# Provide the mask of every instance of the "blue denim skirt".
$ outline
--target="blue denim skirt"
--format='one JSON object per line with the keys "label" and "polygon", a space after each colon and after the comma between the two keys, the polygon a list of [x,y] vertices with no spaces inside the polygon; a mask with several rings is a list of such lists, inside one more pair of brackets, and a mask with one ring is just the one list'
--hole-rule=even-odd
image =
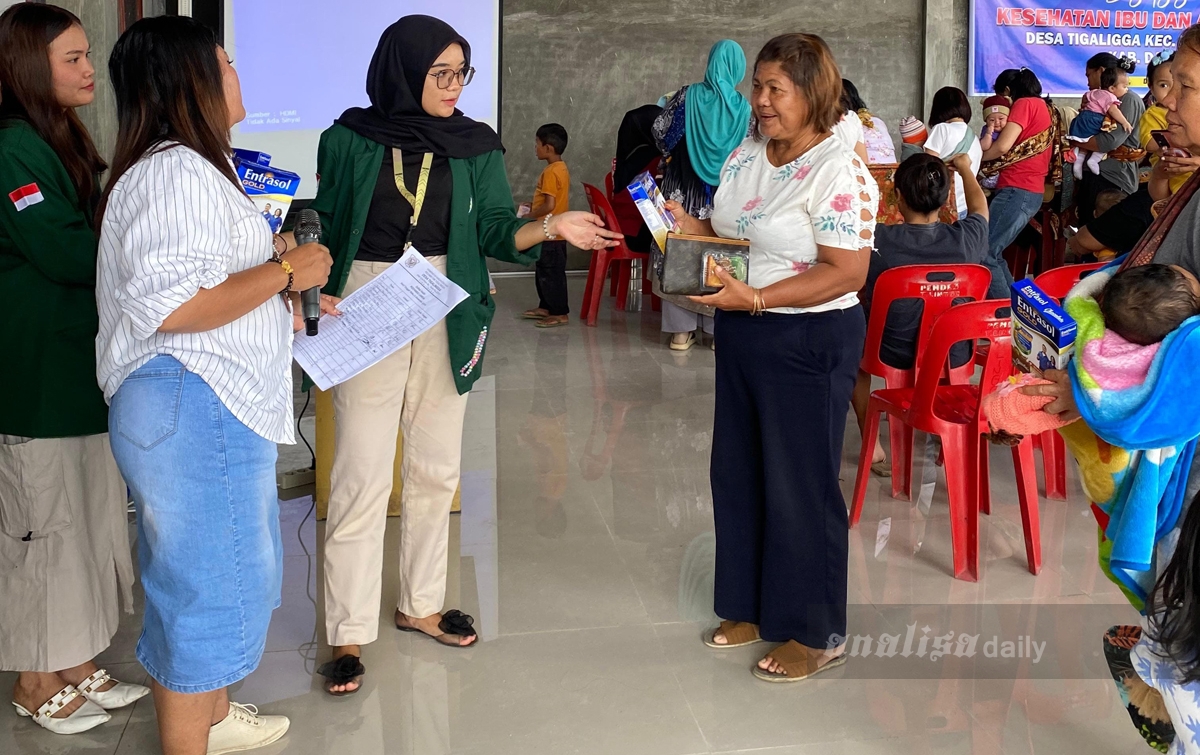
{"label": "blue denim skirt", "polygon": [[137,658],[153,678],[166,689],[182,693],[199,693],[221,689],[253,673],[264,651],[271,614],[281,603],[282,553],[275,475],[276,445],[253,432],[232,415],[206,383],[172,357],[159,355],[130,375],[112,398],[109,422],[113,454],[133,494],[137,512],[140,570],[145,596],[144,627],[137,646]]}

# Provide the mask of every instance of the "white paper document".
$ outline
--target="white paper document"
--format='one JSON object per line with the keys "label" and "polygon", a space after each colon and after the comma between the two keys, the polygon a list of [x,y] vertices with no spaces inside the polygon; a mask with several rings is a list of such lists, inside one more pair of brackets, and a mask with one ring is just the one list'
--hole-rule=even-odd
{"label": "white paper document", "polygon": [[438,271],[414,248],[410,248],[397,263],[338,304],[342,317],[321,316],[318,335],[310,337],[301,332],[296,334],[293,350],[294,357],[320,389],[327,390],[351,378],[402,348],[446,317],[449,312],[468,297],[467,292]]}

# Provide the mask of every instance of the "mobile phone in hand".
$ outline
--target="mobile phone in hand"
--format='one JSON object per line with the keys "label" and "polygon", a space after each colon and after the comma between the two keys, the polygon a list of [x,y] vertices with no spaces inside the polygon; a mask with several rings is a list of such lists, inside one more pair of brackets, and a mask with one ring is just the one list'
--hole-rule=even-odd
{"label": "mobile phone in hand", "polygon": [[1155,130],[1151,132],[1151,136],[1158,145],[1163,155],[1167,155],[1179,157],[1191,157],[1191,154],[1186,150],[1174,147],[1171,143],[1168,132],[1164,130]]}

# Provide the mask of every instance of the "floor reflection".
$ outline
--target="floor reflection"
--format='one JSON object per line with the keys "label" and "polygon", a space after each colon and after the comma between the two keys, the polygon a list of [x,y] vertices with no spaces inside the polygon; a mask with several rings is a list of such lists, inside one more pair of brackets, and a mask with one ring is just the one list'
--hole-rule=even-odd
{"label": "floor reflection", "polygon": [[[396,521],[389,521],[381,638],[363,652],[368,675],[361,694],[336,700],[324,695],[313,668],[328,659],[322,623],[320,526],[307,516],[310,499],[282,503],[286,548],[284,597],[260,669],[236,688],[234,698],[293,718],[286,740],[262,753],[612,755],[941,753],[1004,754],[1142,753],[1143,748],[1109,679],[958,679],[952,662],[934,679],[858,679],[846,669],[799,685],[765,685],[748,673],[764,646],[713,653],[698,641],[711,623],[715,541],[709,480],[714,353],[701,347],[681,356],[666,349],[654,312],[613,313],[607,296],[598,326],[537,330],[515,317],[534,292],[529,279],[504,279],[485,374],[470,398],[464,443],[463,512],[452,519],[448,601],[475,616],[482,643],[459,651],[390,629],[396,579]],[[850,534],[850,599],[857,609],[882,612],[889,605],[1015,604],[1041,610],[1062,604],[1086,606],[1127,623],[1133,611],[1097,570],[1095,529],[1074,476],[1068,502],[1041,501],[1044,570],[1037,578],[1027,572],[1011,463],[996,457],[993,514],[981,521],[981,579],[973,584],[951,578],[949,522],[941,470],[927,461],[913,477],[931,484],[914,502],[892,500],[878,478],[869,487],[862,524]],[[54,737],[11,715],[0,717],[0,753],[158,753],[153,704],[145,701],[85,737]],[[141,617],[129,617],[104,661],[133,680],[140,671],[132,654]],[[1100,641],[1063,621],[1049,641],[1100,650]],[[843,493],[850,496],[859,440],[851,421],[844,456]],[[1016,613],[1003,631],[1020,634],[1037,614]],[[0,697],[8,694],[13,675],[0,673]],[[580,300],[582,280],[572,278],[572,301]]]}

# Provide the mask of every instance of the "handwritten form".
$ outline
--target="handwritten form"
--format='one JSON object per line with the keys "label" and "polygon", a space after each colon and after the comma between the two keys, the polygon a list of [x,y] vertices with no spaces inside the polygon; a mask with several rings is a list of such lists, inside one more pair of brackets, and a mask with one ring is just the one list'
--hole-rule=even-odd
{"label": "handwritten form", "polygon": [[342,313],[341,317],[325,315],[320,320],[318,335],[310,337],[301,332],[296,334],[293,349],[294,357],[320,389],[327,390],[355,376],[402,348],[446,317],[451,310],[468,297],[467,293],[435,268],[414,248],[410,248],[397,263],[343,300],[338,306]]}

